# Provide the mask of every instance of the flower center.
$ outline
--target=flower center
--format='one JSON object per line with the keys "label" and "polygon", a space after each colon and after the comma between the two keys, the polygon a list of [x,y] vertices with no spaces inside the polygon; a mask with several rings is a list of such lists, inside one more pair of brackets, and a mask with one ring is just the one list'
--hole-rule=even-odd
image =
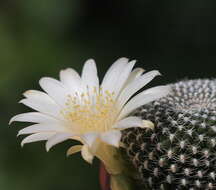
{"label": "flower center", "polygon": [[91,92],[87,86],[87,92],[85,93],[80,94],[76,93],[75,94],[74,96],[68,95],[68,98],[66,104],[66,109],[62,110],[65,118],[73,123],[72,127],[80,133],[93,132],[102,132],[107,131],[111,127],[114,122],[117,115],[117,111],[116,106],[114,99],[114,93],[107,91],[104,92],[102,89],[96,90],[96,88],[94,88]]}

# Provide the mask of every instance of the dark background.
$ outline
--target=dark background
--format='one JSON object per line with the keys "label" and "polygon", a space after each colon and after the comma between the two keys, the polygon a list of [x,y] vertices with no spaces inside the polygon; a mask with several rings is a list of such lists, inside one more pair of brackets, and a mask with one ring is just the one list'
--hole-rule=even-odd
{"label": "dark background", "polygon": [[0,189],[7,190],[74,190],[99,189],[98,176],[98,163],[96,162],[91,166],[84,162],[79,154],[66,158],[65,153],[67,149],[73,142],[62,143],[46,153],[43,143],[33,143],[21,148],[19,143],[22,138],[16,138],[16,132],[26,124],[14,124],[8,129],[8,120],[15,114],[30,111],[23,106],[16,103],[22,98],[21,93],[28,89],[39,89],[38,80],[43,76],[58,77],[59,70],[68,67],[72,67],[80,71],[84,61],[89,58],[95,58],[101,77],[114,60],[122,56],[138,60],[137,65],[143,67],[147,70],[158,69],[163,73],[163,77],[156,78],[150,85],[170,83],[185,78],[214,78],[216,71],[216,55],[215,51],[216,41],[216,4],[214,0],[93,0],[46,0],[42,1],[36,0],[2,0],[0,4],[0,106]]}

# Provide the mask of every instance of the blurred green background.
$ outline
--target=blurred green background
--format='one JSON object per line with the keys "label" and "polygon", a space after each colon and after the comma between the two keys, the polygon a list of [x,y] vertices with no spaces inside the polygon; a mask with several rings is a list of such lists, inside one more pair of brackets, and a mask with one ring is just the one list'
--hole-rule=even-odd
{"label": "blurred green background", "polygon": [[55,147],[47,154],[43,143],[33,143],[21,148],[19,143],[23,137],[16,138],[16,132],[27,124],[14,124],[8,129],[8,120],[16,114],[29,111],[27,108],[16,103],[22,98],[21,93],[28,89],[39,89],[38,80],[43,76],[57,77],[60,69],[72,67],[80,71],[84,61],[89,58],[94,58],[97,63],[101,77],[113,61],[122,56],[138,60],[137,65],[143,67],[147,70],[158,69],[163,73],[163,77],[157,78],[151,85],[170,83],[185,78],[214,78],[216,71],[216,29],[215,24],[216,16],[215,12],[216,2],[211,0],[169,0],[165,1],[157,0],[48,0],[42,1],[34,0],[0,0],[0,109],[0,189],[7,190],[74,190],[99,189],[98,174],[98,161],[91,165],[84,162],[79,154],[66,158],[65,153],[67,149],[74,142],[65,142]]}

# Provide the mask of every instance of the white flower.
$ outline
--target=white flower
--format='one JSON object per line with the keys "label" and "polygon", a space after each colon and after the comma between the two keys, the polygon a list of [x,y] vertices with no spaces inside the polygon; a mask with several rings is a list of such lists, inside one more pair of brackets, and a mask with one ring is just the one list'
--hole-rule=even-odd
{"label": "white flower", "polygon": [[45,92],[34,90],[29,90],[24,93],[24,99],[19,102],[37,111],[35,112],[25,113],[17,115],[11,119],[10,123],[14,121],[36,123],[19,131],[18,135],[29,135],[21,143],[22,146],[27,143],[46,140],[46,147],[47,151],[55,145],[69,139],[80,141],[82,145],[76,145],[71,147],[68,151],[68,155],[77,152],[81,151],[83,158],[89,162],[91,162],[96,153],[100,143],[105,143],[113,146],[118,147],[121,137],[121,130],[133,127],[148,127],[147,122],[143,122],[140,118],[133,116],[127,116],[137,108],[156,99],[160,98],[168,94],[169,90],[169,86],[161,86],[152,88],[144,91],[133,97],[132,96],[152,80],[156,76],[161,74],[157,71],[153,71],[143,74],[144,70],[140,68],[133,69],[135,61],[128,62],[128,58],[120,58],[109,69],[100,86],[99,83],[95,61],[91,59],[87,60],[83,68],[81,77],[75,70],[69,68],[60,72],[60,81],[46,77],[42,78],[39,82],[40,86]]}

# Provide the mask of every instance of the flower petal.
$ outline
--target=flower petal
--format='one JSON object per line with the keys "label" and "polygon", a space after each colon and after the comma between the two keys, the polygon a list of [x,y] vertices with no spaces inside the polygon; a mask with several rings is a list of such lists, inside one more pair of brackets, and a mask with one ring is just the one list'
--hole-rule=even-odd
{"label": "flower petal", "polygon": [[73,145],[75,146],[70,147],[67,152],[67,156],[69,156],[76,153],[81,151],[83,146],[84,145]]}
{"label": "flower petal", "polygon": [[61,118],[59,113],[61,108],[45,93],[39,91],[31,90],[30,91],[26,91],[24,94],[24,96],[28,97],[25,99],[23,99],[19,102],[35,110],[46,114],[50,116],[53,116],[57,118]]}
{"label": "flower petal", "polygon": [[82,82],[81,78],[78,73],[74,70],[70,68],[60,71],[60,79],[63,84],[64,84],[66,88],[68,88],[71,93],[82,91]]}
{"label": "flower petal", "polygon": [[[23,95],[25,97],[29,99],[37,99],[42,98],[48,100],[46,101],[50,101],[50,97],[44,92],[37,90],[28,90],[24,92]],[[54,102],[53,99],[52,101]]]}
{"label": "flower petal", "polygon": [[82,80],[86,88],[86,86],[90,87],[95,88],[98,90],[99,88],[99,81],[97,72],[97,68],[94,60],[92,59],[90,59],[86,61],[83,68],[82,73]]}
{"label": "flower petal", "polygon": [[122,89],[124,85],[128,79],[134,66],[136,62],[134,59],[133,61],[129,62],[121,72],[122,73],[118,76],[118,80],[116,83],[112,83],[116,85],[112,85],[114,86],[114,90],[113,90],[116,96],[116,98],[119,94],[119,93]]}
{"label": "flower petal", "polygon": [[30,113],[26,113],[15,115],[17,116],[12,117],[9,123],[10,124],[15,121],[22,122],[41,123],[50,123],[61,122],[53,117],[51,117],[47,115],[43,114],[39,112],[28,112]]}
{"label": "flower petal", "polygon": [[119,121],[122,118],[126,116],[133,111],[139,107],[150,102],[163,97],[169,94],[170,90],[170,86],[166,85],[168,86],[159,86],[151,88],[140,93],[131,99],[125,106],[122,110],[119,117]]}
{"label": "flower petal", "polygon": [[115,62],[113,64],[109,69],[105,75],[103,80],[101,86],[105,93],[106,89],[107,90],[112,93],[113,92],[115,87],[114,86],[116,85],[113,85],[118,83],[118,78],[120,74],[121,74],[123,69],[124,69],[126,64],[128,63],[128,59],[126,58],[121,58],[119,59]]}
{"label": "flower petal", "polygon": [[26,137],[22,140],[21,145],[22,146],[24,146],[24,144],[29,143],[41,141],[47,140],[54,135],[56,134],[54,133],[35,133],[37,134],[33,134]]}
{"label": "flower petal", "polygon": [[40,79],[39,83],[41,87],[56,103],[61,106],[64,107],[68,97],[68,95],[70,95],[69,91],[67,90],[61,82],[55,79],[47,77],[45,77]]}
{"label": "flower petal", "polygon": [[46,132],[65,132],[66,130],[63,126],[52,123],[48,124],[35,124],[28,127],[24,128],[19,131],[17,136],[27,134],[37,133]]}
{"label": "flower petal", "polygon": [[130,76],[129,76],[127,81],[125,85],[125,86],[129,84],[142,75],[145,70],[141,68],[135,68],[130,74]]}
{"label": "flower petal", "polygon": [[119,145],[122,133],[121,135],[121,132],[118,130],[111,130],[113,131],[109,131],[101,134],[100,136],[101,140],[108,144],[113,145],[111,146],[119,147]]}
{"label": "flower petal", "polygon": [[143,127],[141,128],[149,128],[153,130],[155,126],[154,123],[149,120],[143,120]]}
{"label": "flower petal", "polygon": [[95,155],[96,151],[97,152],[101,142],[100,139],[97,138],[94,142],[91,147],[89,147],[92,154]]}
{"label": "flower petal", "polygon": [[141,118],[133,116],[132,116],[125,118],[121,120],[112,127],[115,128],[122,130],[129,128],[136,127],[143,127],[143,120]]}
{"label": "flower petal", "polygon": [[86,144],[91,148],[97,138],[99,134],[96,132],[88,132],[90,133],[86,133],[81,136],[81,137]]}
{"label": "flower petal", "polygon": [[92,163],[94,156],[90,151],[87,145],[83,145],[81,152],[81,154],[84,160],[91,164],[92,164]]}
{"label": "flower petal", "polygon": [[151,81],[154,77],[159,75],[161,74],[157,71],[151,71],[139,77],[135,80],[132,82],[127,86],[123,90],[118,99],[119,105],[121,107],[129,100],[131,96],[132,96],[138,91]]}
{"label": "flower petal", "polygon": [[47,152],[54,146],[59,143],[60,143],[69,139],[73,136],[71,133],[60,133],[58,134],[57,134],[48,139],[48,141],[46,143],[46,148]]}

